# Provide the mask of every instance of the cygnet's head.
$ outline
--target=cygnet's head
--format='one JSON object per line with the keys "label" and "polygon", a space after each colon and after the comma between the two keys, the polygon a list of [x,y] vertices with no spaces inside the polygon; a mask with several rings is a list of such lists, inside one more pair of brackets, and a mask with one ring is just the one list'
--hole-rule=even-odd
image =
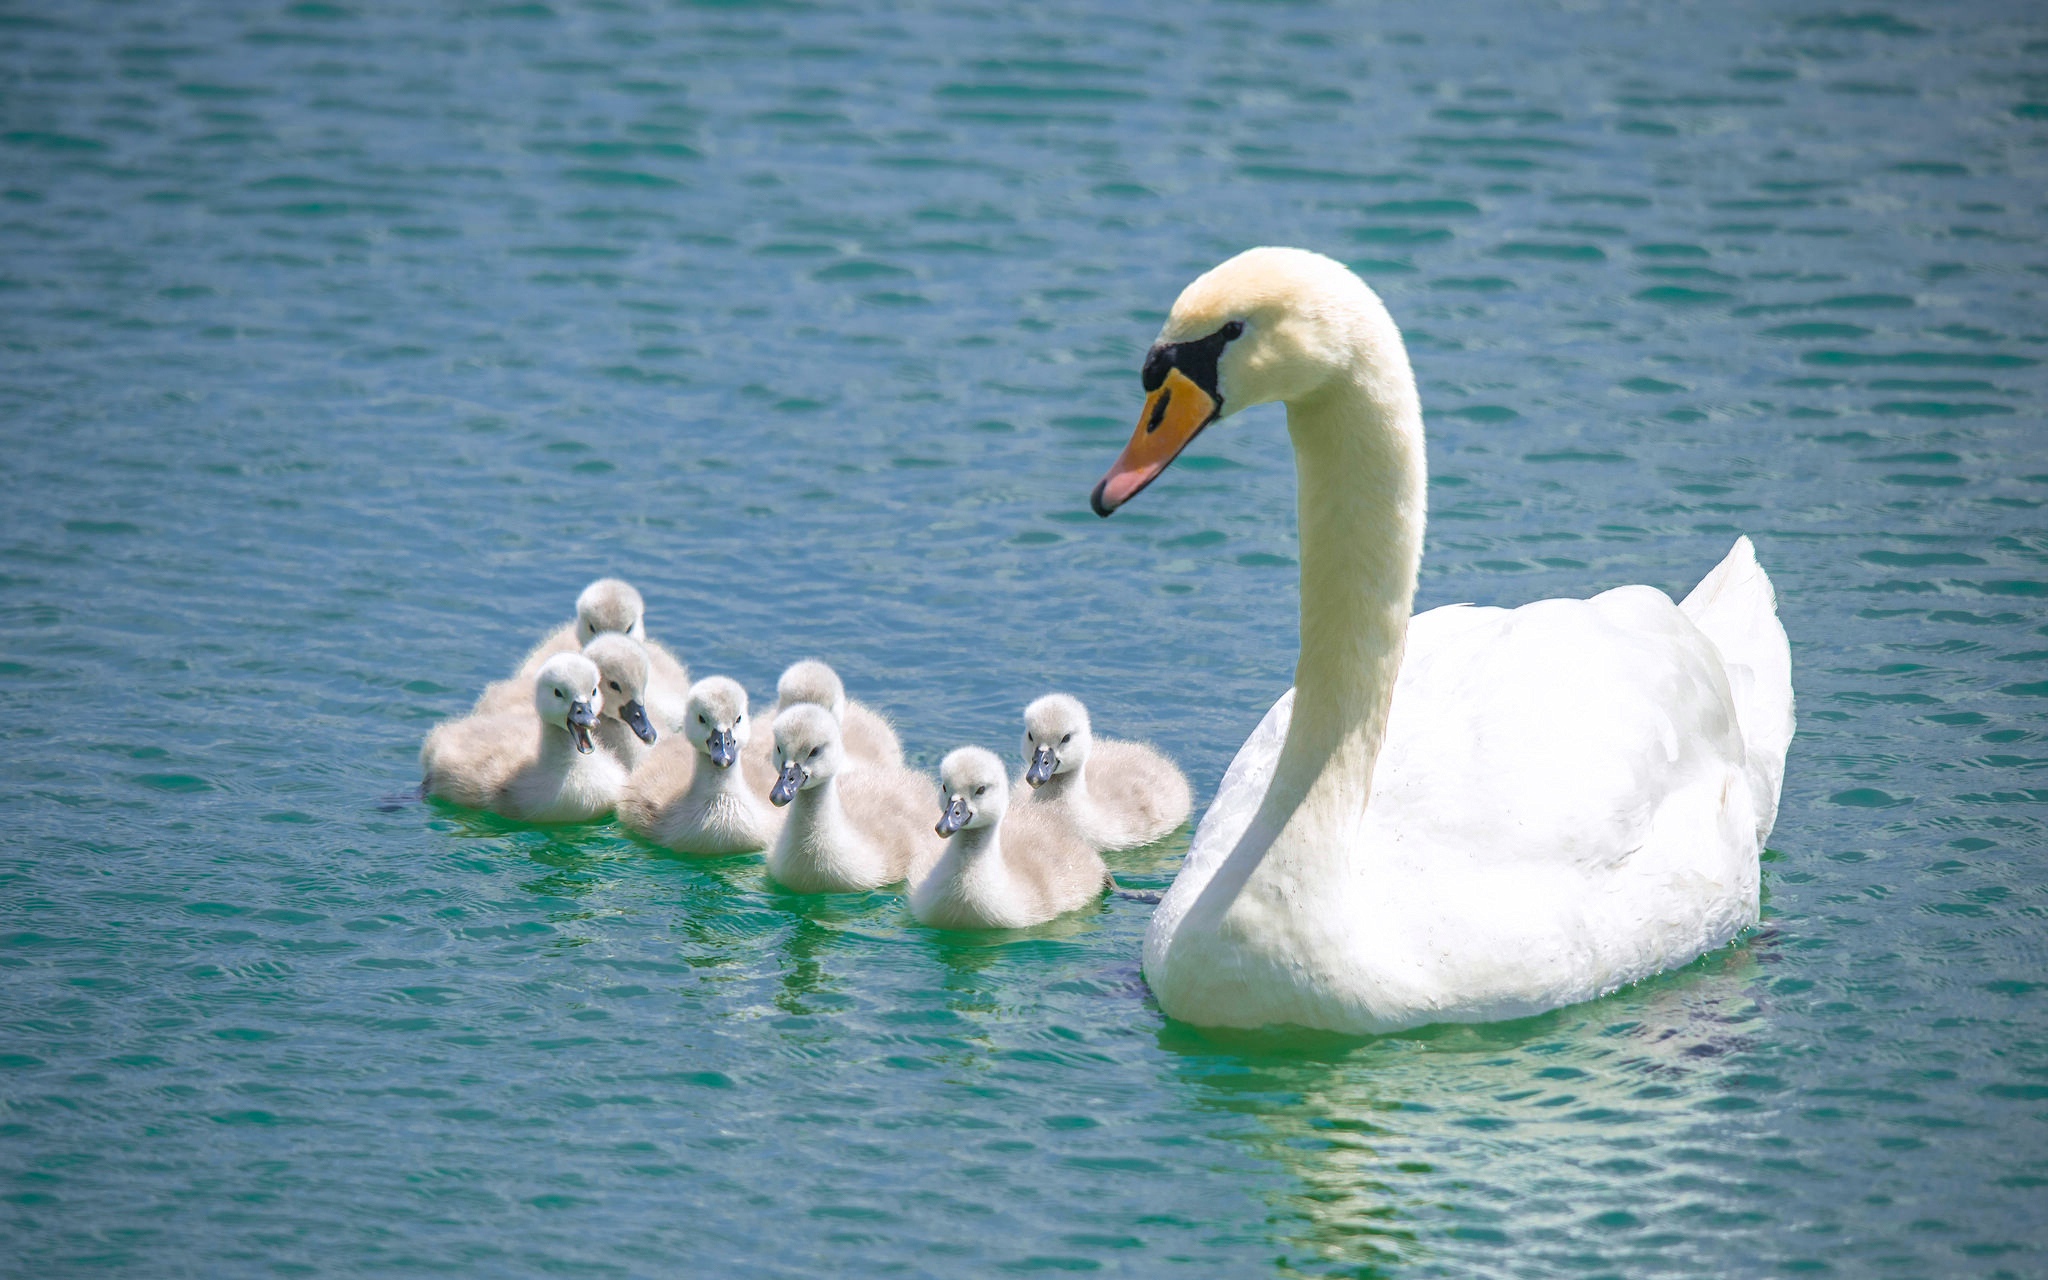
{"label": "cygnet's head", "polygon": [[1035,788],[1043,785],[1055,775],[1079,769],[1086,760],[1092,746],[1089,717],[1083,704],[1071,695],[1056,693],[1043,696],[1028,705],[1024,713],[1023,753],[1027,763],[1025,781]]}
{"label": "cygnet's head", "polygon": [[778,706],[787,707],[801,703],[816,705],[827,709],[835,720],[844,720],[846,697],[842,681],[828,664],[818,659],[805,659],[792,664],[781,675],[777,684]]}
{"label": "cygnet's head", "polygon": [[689,691],[687,732],[696,748],[718,769],[728,768],[738,760],[751,735],[751,725],[747,717],[747,696],[742,686],[728,677],[712,676],[697,681]]}
{"label": "cygnet's head", "polygon": [[1400,334],[1377,295],[1343,264],[1315,252],[1266,247],[1246,250],[1190,283],[1175,303],[1142,368],[1141,381],[1147,397],[1130,442],[1090,495],[1096,514],[1106,516],[1151,483],[1205,427],[1250,405],[1304,400],[1340,376],[1355,378],[1390,406],[1413,404],[1415,392]]}
{"label": "cygnet's head", "polygon": [[579,643],[586,644],[595,636],[608,632],[619,632],[641,641],[645,640],[643,599],[638,591],[622,579],[602,578],[592,582],[580,594],[577,601],[577,635]]}
{"label": "cygnet's head", "polygon": [[1004,765],[996,753],[977,747],[964,747],[947,754],[940,766],[942,812],[934,830],[941,836],[949,837],[958,831],[992,826],[1000,822],[1006,809],[1009,795],[1009,781]]}
{"label": "cygnet's head", "polygon": [[809,703],[800,703],[778,712],[774,724],[775,746],[773,756],[778,778],[770,792],[770,801],[779,806],[790,803],[798,791],[811,789],[837,773],[845,761],[839,723],[825,708]]}
{"label": "cygnet's head", "polygon": [[604,714],[623,722],[645,743],[652,744],[657,740],[657,733],[646,717],[642,701],[649,674],[646,652],[639,642],[622,633],[608,631],[593,638],[584,645],[583,654],[599,668]]}
{"label": "cygnet's head", "polygon": [[542,720],[565,730],[571,735],[578,751],[587,754],[594,750],[590,729],[595,726],[603,704],[598,666],[581,653],[563,653],[549,658],[537,672],[534,697],[536,709]]}

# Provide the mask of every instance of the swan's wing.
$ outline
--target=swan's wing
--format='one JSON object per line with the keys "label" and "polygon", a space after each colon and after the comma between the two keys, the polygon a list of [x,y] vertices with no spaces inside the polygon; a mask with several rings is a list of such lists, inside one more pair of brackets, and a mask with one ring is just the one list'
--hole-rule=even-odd
{"label": "swan's wing", "polygon": [[1238,842],[1254,817],[1272,780],[1291,719],[1295,689],[1289,688],[1273,705],[1238,750],[1220,782],[1216,794],[1202,818],[1176,880],[1192,877],[1196,883],[1205,883]]}
{"label": "swan's wing", "polygon": [[1776,610],[1776,594],[1746,535],[1681,603],[1679,607],[1716,646],[1724,661],[1746,749],[1746,762],[1758,808],[1758,839],[1767,836],[1774,822],[1788,747],[1795,727],[1788,640]]}
{"label": "swan's wing", "polygon": [[[1466,610],[1434,627],[1417,618],[1392,699],[1387,735],[1366,812],[1374,845],[1421,868],[1455,856],[1483,875],[1544,865],[1592,875],[1643,848],[1660,810],[1680,793],[1708,787],[1718,794],[1742,767],[1744,754],[1722,661],[1711,642],[1659,590],[1634,585],[1584,600],[1545,600],[1511,610]],[[1727,802],[1751,815],[1749,787],[1738,778]],[[1700,849],[1703,859],[1743,851]]]}

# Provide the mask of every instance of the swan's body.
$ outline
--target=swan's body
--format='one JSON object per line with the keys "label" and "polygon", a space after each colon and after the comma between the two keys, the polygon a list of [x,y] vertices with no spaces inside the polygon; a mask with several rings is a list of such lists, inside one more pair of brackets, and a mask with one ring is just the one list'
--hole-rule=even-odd
{"label": "swan's body", "polygon": [[1114,884],[1099,854],[1048,806],[1010,808],[1010,783],[1001,760],[989,751],[971,747],[952,751],[940,765],[943,810],[936,830],[948,839],[942,857],[914,879],[910,895],[911,912],[922,923],[944,929],[1022,928],[1042,923],[1096,901]]}
{"label": "swan's body", "polygon": [[542,823],[592,821],[611,811],[627,776],[624,766],[608,752],[597,750],[591,736],[602,703],[598,667],[580,654],[562,654],[543,662],[531,685],[532,706],[524,710],[485,712],[435,726],[422,745],[421,763],[425,793],[466,807],[488,810],[516,820]]}
{"label": "swan's body", "polygon": [[765,850],[782,827],[784,815],[746,782],[741,769],[734,767],[754,729],[743,688],[725,677],[708,677],[692,687],[687,721],[682,730],[661,740],[633,773],[617,805],[621,824],[651,840],[676,851],[706,855],[724,855]]}
{"label": "swan's body", "polygon": [[[782,710],[804,703],[826,708],[841,725],[843,745],[851,765],[876,765],[900,770],[904,763],[900,741],[888,720],[861,703],[848,699],[841,679],[829,665],[818,659],[803,659],[787,667],[777,681],[777,701],[761,719],[771,726]],[[743,755],[743,768],[762,791],[772,786],[778,770],[772,763],[772,734],[761,734]]]}
{"label": "swan's body", "polygon": [[[622,579],[604,578],[591,582],[578,596],[576,617],[552,631],[524,657],[513,679],[518,682],[530,681],[543,663],[556,654],[580,652],[597,636],[614,632],[623,634],[643,645],[649,666],[644,703],[657,730],[663,734],[683,727],[691,681],[686,668],[672,653],[646,635],[643,598],[637,590]],[[486,690],[487,699],[505,682]]]}
{"label": "swan's body", "polygon": [[1148,414],[1093,499],[1105,516],[1143,487],[1224,407],[1283,400],[1298,462],[1302,614],[1296,682],[1241,748],[1147,932],[1143,972],[1169,1015],[1209,1026],[1295,1025],[1368,1034],[1431,1022],[1511,1018],[1594,997],[1720,946],[1757,918],[1760,842],[1772,824],[1793,720],[1788,651],[1771,588],[1745,537],[1680,607],[1651,587],[1624,587],[1587,600],[1547,600],[1512,610],[1451,607],[1410,618],[1423,532],[1425,477],[1420,403],[1399,333],[1376,296],[1338,263],[1303,251],[1264,249],[1241,254],[1188,287],[1147,363]]}
{"label": "swan's body", "polygon": [[823,707],[803,702],[780,711],[774,724],[776,783],[770,799],[789,808],[787,819],[766,857],[768,874],[777,882],[800,893],[852,892],[898,883],[936,861],[940,843],[930,824],[939,797],[929,778],[903,767],[869,763],[850,768],[838,721]]}
{"label": "swan's body", "polygon": [[1010,807],[1015,814],[1036,813],[1064,824],[1096,851],[1117,851],[1149,845],[1184,824],[1191,811],[1191,791],[1183,774],[1169,759],[1145,744],[1094,737],[1085,706],[1069,694],[1049,694],[1036,700],[1025,709],[1024,757],[1028,766],[1016,784]]}

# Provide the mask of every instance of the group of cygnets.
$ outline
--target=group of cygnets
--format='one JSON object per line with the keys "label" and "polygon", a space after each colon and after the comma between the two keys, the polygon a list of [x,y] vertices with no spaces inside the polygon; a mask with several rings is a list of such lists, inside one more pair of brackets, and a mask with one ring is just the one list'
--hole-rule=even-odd
{"label": "group of cygnets", "polygon": [[1114,884],[1101,853],[1147,845],[1182,825],[1192,809],[1188,783],[1175,765],[1149,746],[1093,737],[1085,707],[1066,693],[1041,696],[1024,710],[1023,771],[1014,781],[995,752],[962,746],[943,758],[938,785],[905,765],[900,740],[885,718],[846,696],[840,677],[821,660],[801,660],[782,672],[767,732],[755,733],[744,687],[723,675],[691,682],[684,664],[646,634],[642,596],[625,581],[605,577],[580,593],[576,616],[537,645],[511,677],[488,686],[469,715],[434,727],[421,750],[424,794],[530,823],[593,821],[615,811],[623,826],[666,848],[704,856],[765,851],[768,876],[802,894],[861,891],[907,882],[911,911],[923,924],[950,929],[1024,928],[1085,906]]}

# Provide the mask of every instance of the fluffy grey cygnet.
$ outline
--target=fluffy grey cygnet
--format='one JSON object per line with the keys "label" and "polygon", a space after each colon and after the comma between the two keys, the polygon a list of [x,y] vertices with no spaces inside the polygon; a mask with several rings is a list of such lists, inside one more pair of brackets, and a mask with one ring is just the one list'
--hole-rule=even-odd
{"label": "fluffy grey cygnet", "polygon": [[1013,807],[1019,811],[1037,810],[1060,819],[1099,852],[1129,849],[1152,843],[1181,826],[1191,813],[1191,790],[1181,771],[1161,753],[1143,744],[1093,737],[1086,707],[1073,696],[1057,692],[1035,700],[1025,710],[1023,748],[1026,770],[1014,788]]}
{"label": "fluffy grey cygnet", "polygon": [[778,713],[774,723],[773,763],[777,776],[770,797],[775,804],[788,806],[788,818],[766,857],[769,876],[784,886],[805,893],[861,891],[899,882],[937,859],[940,846],[929,819],[938,799],[930,779],[903,767],[872,763],[851,769],[839,722],[825,707],[800,702]]}
{"label": "fluffy grey cygnet", "polygon": [[980,747],[964,747],[951,752],[941,764],[942,811],[935,831],[950,837],[942,857],[911,887],[910,908],[919,922],[945,929],[1021,928],[1039,924],[1098,900],[1114,883],[1100,855],[1069,826],[1027,806],[1008,815],[1011,783],[1001,758]]}
{"label": "fluffy grey cygnet", "polygon": [[755,728],[743,687],[729,678],[713,675],[692,686],[684,727],[655,746],[633,773],[617,805],[621,824],[656,843],[677,851],[705,855],[724,855],[765,850],[783,825],[784,814],[747,783],[740,768],[735,767]]}
{"label": "fluffy grey cygnet", "polygon": [[645,703],[658,731],[666,732],[680,727],[691,682],[686,668],[667,649],[647,637],[643,597],[632,585],[619,578],[601,578],[590,583],[578,596],[575,618],[555,629],[528,654],[517,671],[517,678],[531,679],[541,664],[557,653],[582,651],[597,635],[620,633],[645,646],[649,664]]}
{"label": "fluffy grey cygnet", "polygon": [[603,706],[598,666],[579,653],[557,655],[543,663],[533,681],[530,709],[476,714],[436,726],[423,742],[421,761],[425,794],[522,821],[567,822],[596,820],[611,811],[628,775],[624,766],[608,752],[598,750],[592,736]]}

